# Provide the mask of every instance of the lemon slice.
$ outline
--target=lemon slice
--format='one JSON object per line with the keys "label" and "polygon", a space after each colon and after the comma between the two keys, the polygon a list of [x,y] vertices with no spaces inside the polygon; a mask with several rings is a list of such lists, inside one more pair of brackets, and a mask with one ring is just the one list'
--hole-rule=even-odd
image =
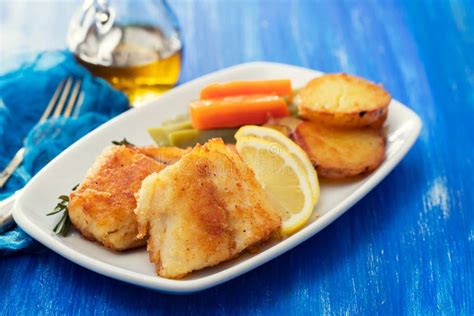
{"label": "lemon slice", "polygon": [[279,131],[271,128],[252,125],[247,125],[239,129],[235,135],[236,140],[242,137],[252,136],[270,141],[275,142],[282,146],[294,156],[298,161],[301,170],[307,174],[315,202],[316,204],[319,199],[320,192],[319,183],[316,171],[306,153],[303,149]]}
{"label": "lemon slice", "polygon": [[251,136],[242,136],[237,139],[236,148],[242,158],[250,167],[254,172],[257,179],[266,192],[273,206],[277,209],[282,220],[281,231],[282,235],[289,235],[297,231],[307,222],[311,215],[316,201],[313,197],[313,193],[310,186],[308,177],[306,172],[300,168],[300,164],[296,158],[286,149],[276,142],[272,142],[268,140]]}

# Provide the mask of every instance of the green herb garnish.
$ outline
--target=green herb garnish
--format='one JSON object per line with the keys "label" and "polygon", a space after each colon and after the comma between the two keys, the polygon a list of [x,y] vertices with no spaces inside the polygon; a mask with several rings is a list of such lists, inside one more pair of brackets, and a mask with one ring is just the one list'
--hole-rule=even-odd
{"label": "green herb garnish", "polygon": [[112,144],[117,145],[122,145],[135,147],[135,145],[131,143],[125,138],[122,139],[124,140],[118,141],[112,141]]}
{"label": "green herb garnish", "polygon": [[[57,198],[60,200],[52,212],[48,213],[47,216],[57,214],[62,212],[63,213],[59,221],[56,225],[53,230],[56,234],[61,236],[66,237],[70,231],[71,223],[68,212],[68,208],[69,198],[67,195],[61,195]],[[79,185],[78,183],[72,190],[74,191]]]}

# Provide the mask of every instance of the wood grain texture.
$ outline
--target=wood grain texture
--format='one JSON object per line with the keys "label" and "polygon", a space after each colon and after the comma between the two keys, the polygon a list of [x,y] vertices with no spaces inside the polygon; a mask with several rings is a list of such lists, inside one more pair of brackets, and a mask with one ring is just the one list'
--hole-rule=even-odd
{"label": "wood grain texture", "polygon": [[[92,314],[130,313],[177,314],[349,314],[474,315],[474,222],[473,177],[474,131],[474,6],[472,1],[410,1],[292,1],[182,0],[170,2],[181,22],[185,41],[184,67],[180,81],[184,82],[218,69],[247,61],[264,60],[294,64],[329,72],[346,71],[384,84],[394,97],[414,109],[422,118],[424,125],[420,139],[402,162],[381,184],[343,216],[316,236],[289,252],[261,267],[221,286],[193,295],[171,296],[143,289],[104,277],[80,267],[47,250],[42,253],[2,258],[0,264],[0,314]],[[2,1],[0,5],[0,33],[2,55],[21,49],[42,49],[63,47],[66,22],[77,3],[60,1]]]}

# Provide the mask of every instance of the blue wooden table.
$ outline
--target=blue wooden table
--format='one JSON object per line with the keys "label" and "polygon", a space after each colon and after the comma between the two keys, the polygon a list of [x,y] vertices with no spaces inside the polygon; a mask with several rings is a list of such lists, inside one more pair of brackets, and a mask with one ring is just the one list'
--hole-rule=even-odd
{"label": "blue wooden table", "polygon": [[[401,163],[381,184],[343,216],[319,234],[286,254],[243,276],[210,290],[187,296],[166,295],[116,281],[89,271],[47,250],[42,253],[0,258],[0,314],[110,314],[114,313],[195,314],[360,314],[445,314],[474,315],[474,202],[472,194],[474,170],[474,4],[472,0],[460,1],[275,1],[185,1],[170,1],[181,22],[185,43],[184,62],[181,83],[218,69],[247,61],[266,60],[293,64],[329,72],[345,71],[382,83],[395,98],[408,105],[420,115],[424,124],[419,141]],[[0,5],[0,38],[1,56],[20,50],[63,48],[67,22],[78,2],[16,1],[1,0]]]}

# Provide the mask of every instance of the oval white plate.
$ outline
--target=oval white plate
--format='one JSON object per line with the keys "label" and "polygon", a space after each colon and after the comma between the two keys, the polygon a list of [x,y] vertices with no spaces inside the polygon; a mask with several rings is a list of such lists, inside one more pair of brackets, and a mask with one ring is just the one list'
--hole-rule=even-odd
{"label": "oval white plate", "polygon": [[15,204],[13,215],[15,220],[27,233],[52,250],[74,262],[93,271],[119,280],[170,293],[187,293],[205,289],[227,281],[263,264],[289,250],[317,233],[341,215],[364,196],[388,174],[402,159],[416,140],[421,127],[421,121],[415,113],[395,100],[391,103],[387,120],[388,142],[385,161],[377,170],[365,178],[342,184],[323,184],[321,188],[321,197],[314,214],[307,226],[287,239],[275,244],[268,244],[257,254],[245,254],[236,259],[217,266],[193,273],[184,280],[173,280],[162,278],[156,275],[145,249],[140,249],[123,253],[115,253],[84,239],[76,231],[66,238],[57,237],[51,232],[58,218],[44,216],[56,205],[59,194],[64,194],[81,181],[98,154],[113,140],[125,138],[138,145],[145,145],[153,143],[146,130],[147,127],[159,125],[164,119],[187,112],[188,102],[198,97],[200,89],[208,83],[236,80],[291,78],[294,87],[302,86],[309,80],[322,74],[313,70],[281,64],[259,62],[239,65],[209,74],[178,87],[142,107],[128,111],[103,125],[76,142],[46,166],[30,181]]}

